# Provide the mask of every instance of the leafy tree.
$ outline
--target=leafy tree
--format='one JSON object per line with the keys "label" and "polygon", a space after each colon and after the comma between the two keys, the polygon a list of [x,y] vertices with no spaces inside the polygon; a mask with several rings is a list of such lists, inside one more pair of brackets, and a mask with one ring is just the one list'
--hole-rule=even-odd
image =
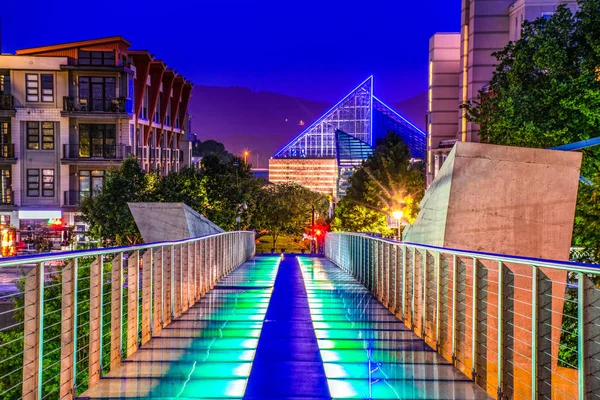
{"label": "leafy tree", "polygon": [[391,132],[379,142],[371,156],[354,173],[349,179],[350,185],[345,196],[339,203],[336,209],[336,216],[331,227],[336,230],[359,231],[373,231],[383,233],[390,233],[386,226],[386,216],[394,210],[401,210],[408,222],[413,222],[418,211],[416,206],[424,196],[424,171],[422,163],[411,163],[411,157],[408,147],[397,133]]}
{"label": "leafy tree", "polygon": [[313,208],[319,221],[325,221],[329,205],[329,201],[325,195],[311,191],[305,187],[292,183],[277,185],[271,185],[263,188],[257,205],[256,224],[259,228],[267,230],[273,239],[273,248],[276,249],[277,241],[281,234],[300,235],[311,227]]}
{"label": "leafy tree", "polygon": [[223,143],[213,140],[207,140],[203,142],[198,141],[192,148],[192,155],[198,157],[205,157],[212,154],[216,155],[220,158],[225,161],[232,161],[233,155],[227,151]]}
{"label": "leafy tree", "polygon": [[[494,54],[499,62],[488,89],[479,92],[478,100],[464,106],[467,110],[470,120],[481,126],[480,136],[483,141],[496,144],[542,148],[547,148],[597,137],[600,133],[600,0],[580,0],[580,9],[575,15],[564,5],[559,6],[555,14],[547,20],[542,18],[524,23],[521,40],[510,43],[502,50]],[[598,234],[598,209],[597,195],[600,189],[597,177],[592,188],[581,184],[574,230],[574,244],[586,247],[588,253],[596,254],[595,263],[600,252],[600,238]],[[600,145],[583,150],[582,174],[589,179],[600,174]]]}
{"label": "leafy tree", "polygon": [[128,202],[152,201],[156,200],[155,186],[158,178],[152,174],[146,174],[133,156],[125,159],[120,166],[110,169],[105,178],[102,190],[95,192],[93,196],[83,199],[80,206],[83,220],[90,226],[90,232],[94,237],[101,238],[106,244],[127,245],[140,243],[142,239],[131,213],[127,205]]}

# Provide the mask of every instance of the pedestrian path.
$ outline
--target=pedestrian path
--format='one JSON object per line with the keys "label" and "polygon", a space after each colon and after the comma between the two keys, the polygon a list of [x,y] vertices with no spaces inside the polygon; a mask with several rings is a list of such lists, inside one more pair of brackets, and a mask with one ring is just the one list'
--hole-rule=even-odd
{"label": "pedestrian path", "polygon": [[428,346],[367,292],[357,281],[325,259],[305,256],[280,258],[272,256],[254,258],[227,276],[209,294],[142,347],[119,367],[101,379],[100,383],[86,391],[80,398],[97,400],[136,399],[304,399],[488,399],[486,394]]}

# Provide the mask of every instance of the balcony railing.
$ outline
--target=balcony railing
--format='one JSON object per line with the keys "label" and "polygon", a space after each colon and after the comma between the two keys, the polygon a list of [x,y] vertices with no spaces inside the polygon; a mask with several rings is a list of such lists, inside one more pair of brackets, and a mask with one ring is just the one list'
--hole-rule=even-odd
{"label": "balcony railing", "polygon": [[128,112],[128,103],[127,99],[123,97],[115,98],[83,98],[71,96],[63,96],[63,107],[64,111],[73,112],[98,113],[124,113]]}
{"label": "balcony railing", "polygon": [[0,159],[14,159],[15,157],[14,144],[0,144]]}
{"label": "balcony railing", "polygon": [[14,104],[14,98],[12,95],[8,94],[0,94],[0,110],[6,110],[11,111],[15,109]]}
{"label": "balcony railing", "polygon": [[65,144],[63,147],[63,158],[73,160],[86,160],[90,159],[109,160],[121,160],[131,153],[131,147],[124,145],[93,145],[71,144]]}
{"label": "balcony railing", "polygon": [[64,194],[64,206],[76,206],[80,204],[82,199],[88,196],[89,196],[89,192],[84,192],[71,190],[69,191],[65,191]]}

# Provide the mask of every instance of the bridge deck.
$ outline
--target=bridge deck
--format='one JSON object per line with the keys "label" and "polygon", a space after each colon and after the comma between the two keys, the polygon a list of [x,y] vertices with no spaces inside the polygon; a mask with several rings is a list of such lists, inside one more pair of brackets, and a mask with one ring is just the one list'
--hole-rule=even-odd
{"label": "bridge deck", "polygon": [[93,387],[82,394],[81,399],[131,399],[135,398],[172,399],[214,399],[221,398],[246,399],[291,398],[314,399],[346,398],[373,399],[486,399],[487,395],[410,331],[351,277],[324,259],[305,257],[286,257],[280,262],[279,257],[257,257],[230,274],[209,294]]}

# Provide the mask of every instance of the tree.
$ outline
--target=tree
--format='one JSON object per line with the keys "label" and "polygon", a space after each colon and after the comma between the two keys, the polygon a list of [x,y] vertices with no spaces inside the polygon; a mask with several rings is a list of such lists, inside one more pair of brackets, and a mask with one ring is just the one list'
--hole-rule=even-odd
{"label": "tree", "polygon": [[104,240],[105,244],[126,245],[133,245],[143,241],[127,204],[129,202],[156,201],[155,187],[159,178],[153,174],[148,174],[142,170],[135,157],[127,157],[121,165],[110,169],[105,178],[102,189],[94,192],[93,196],[82,199],[80,209],[84,221],[89,225],[91,236]]}
{"label": "tree", "polygon": [[[488,89],[479,92],[478,100],[465,105],[470,120],[480,125],[480,134],[482,141],[495,144],[542,148],[548,148],[600,136],[600,0],[581,0],[580,9],[575,15],[564,5],[559,6],[555,14],[547,20],[542,18],[524,23],[521,40],[509,43],[503,50],[493,54],[499,61]],[[597,178],[592,188],[581,184],[574,230],[574,243],[585,246],[589,252],[596,254],[600,253],[600,237],[588,227],[597,226],[597,194],[600,188]],[[583,150],[582,175],[589,178],[597,176],[600,170],[600,145]]]}
{"label": "tree", "polygon": [[225,161],[232,161],[233,155],[227,151],[223,143],[210,139],[203,142],[198,141],[192,148],[192,152],[193,156],[200,157],[205,157],[212,154],[216,155],[220,158]]}
{"label": "tree", "polygon": [[416,207],[424,195],[424,171],[422,163],[412,163],[408,147],[397,133],[391,132],[375,146],[373,154],[354,173],[349,179],[350,185],[344,198],[338,203],[332,228],[336,230],[355,231],[365,231],[385,233],[390,233],[386,226],[386,219],[388,214],[395,210],[402,210],[405,218],[412,223],[418,211]]}
{"label": "tree", "polygon": [[324,221],[326,217],[329,204],[327,197],[319,193],[313,192],[306,188],[294,183],[287,183],[285,184],[267,186],[263,188],[257,205],[256,222],[257,227],[267,230],[272,237],[273,243],[273,248],[276,249],[277,241],[281,234],[300,235],[310,228],[312,221],[312,214],[314,210],[320,221]]}

